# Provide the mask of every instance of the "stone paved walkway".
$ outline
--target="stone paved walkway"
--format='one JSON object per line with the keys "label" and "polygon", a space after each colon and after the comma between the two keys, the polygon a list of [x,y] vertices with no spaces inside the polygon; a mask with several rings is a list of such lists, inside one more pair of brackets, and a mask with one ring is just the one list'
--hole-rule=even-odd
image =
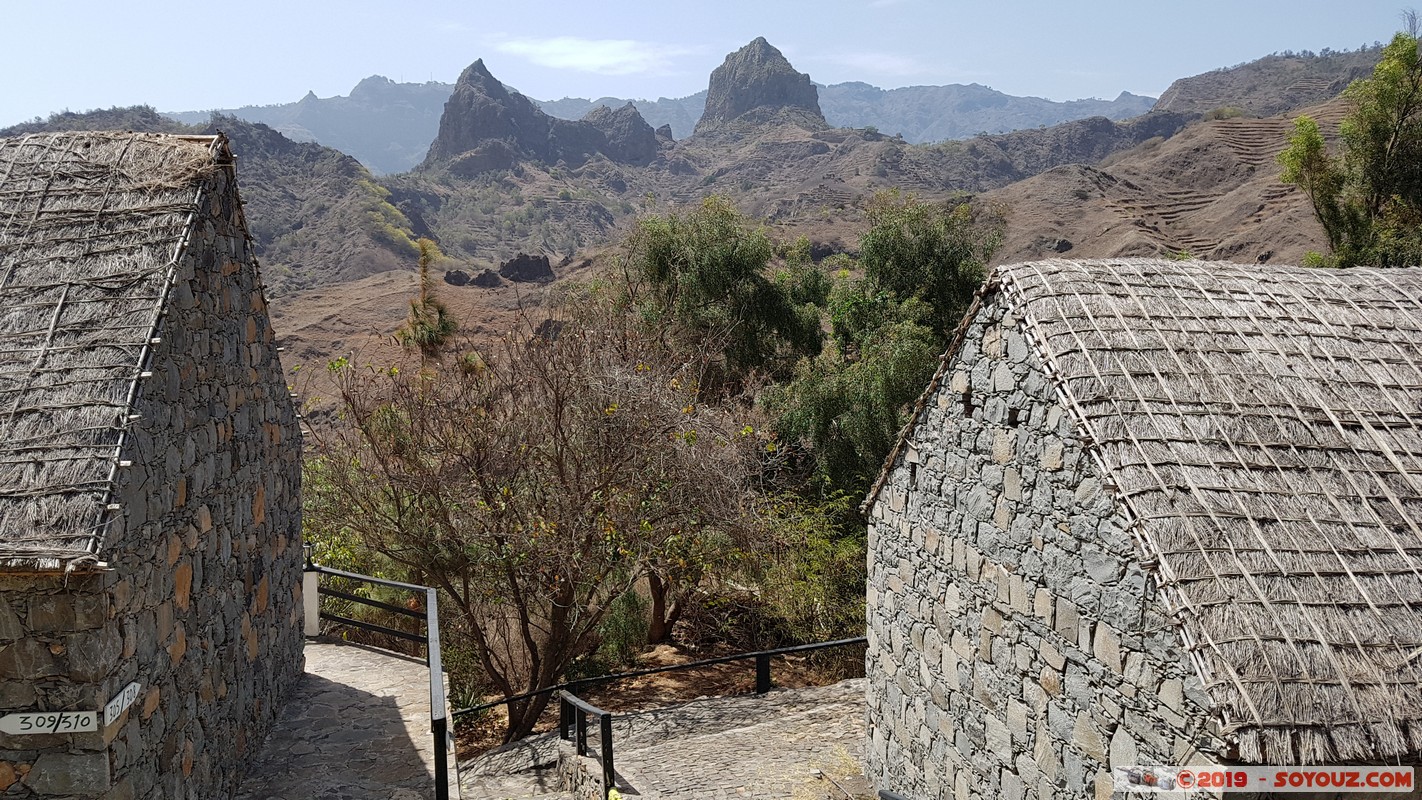
{"label": "stone paved walkway", "polygon": [[[277,724],[250,767],[236,800],[427,800],[433,797],[434,743],[430,730],[428,672],[423,661],[373,648],[324,640],[306,641],[306,673],[288,699]],[[459,797],[456,780],[451,779],[452,797]]]}
{"label": "stone paved walkway", "polygon": [[[804,800],[869,796],[860,770],[864,744],[864,680],[858,679],[818,688],[774,691],[766,695],[703,699],[674,707],[614,717],[614,761],[623,797],[658,800],[742,798]],[[470,761],[461,772],[464,800],[521,800],[559,797],[556,771],[549,768],[557,759],[557,734],[544,734]],[[592,734],[589,745],[596,748],[597,735]]]}

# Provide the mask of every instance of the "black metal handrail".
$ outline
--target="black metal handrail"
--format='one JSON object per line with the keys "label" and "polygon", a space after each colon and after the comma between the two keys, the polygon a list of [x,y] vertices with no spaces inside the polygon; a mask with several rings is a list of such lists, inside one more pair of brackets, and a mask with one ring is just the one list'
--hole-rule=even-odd
{"label": "black metal handrail", "polygon": [[770,669],[770,659],[775,656],[801,652],[806,652],[835,647],[868,643],[866,637],[853,637],[844,639],[729,655],[680,664],[657,667],[574,680],[541,689],[507,697],[452,711],[455,718],[509,703],[559,691],[575,690],[583,686],[648,675],[689,669],[751,659],[756,659],[756,694],[764,694],[771,688]]}
{"label": "black metal handrail", "polygon": [[559,737],[566,742],[573,735],[578,756],[587,756],[587,716],[598,718],[600,730],[600,745],[597,759],[602,767],[603,797],[607,797],[615,782],[612,730],[613,713],[594,706],[572,693],[571,688],[628,678],[753,659],[756,666],[755,692],[762,695],[771,689],[771,658],[775,656],[866,643],[865,636],[716,657],[697,661],[581,679],[453,711],[454,717],[557,691],[560,696],[559,719]]}
{"label": "black metal handrail", "polygon": [[888,790],[880,790],[878,793],[879,800],[908,800],[908,798],[904,796]]}
{"label": "black metal handrail", "polygon": [[597,759],[602,769],[603,797],[607,798],[615,783],[612,741],[612,713],[596,707],[567,691],[560,691],[560,704],[559,737],[563,742],[574,738],[577,756],[588,756],[587,735],[587,717],[594,716],[599,720],[600,745]]}
{"label": "black metal handrail", "polygon": [[425,645],[429,682],[431,730],[434,739],[435,771],[435,800],[448,800],[450,795],[448,775],[448,752],[450,744],[440,643],[437,592],[432,587],[395,581],[321,566],[309,560],[309,551],[304,570],[317,576],[326,575],[354,581],[401,589],[424,594],[425,606],[422,612],[316,585],[316,596],[329,596],[418,619],[424,618],[426,634],[422,635],[322,612],[316,604],[318,618],[361,629],[417,642]]}

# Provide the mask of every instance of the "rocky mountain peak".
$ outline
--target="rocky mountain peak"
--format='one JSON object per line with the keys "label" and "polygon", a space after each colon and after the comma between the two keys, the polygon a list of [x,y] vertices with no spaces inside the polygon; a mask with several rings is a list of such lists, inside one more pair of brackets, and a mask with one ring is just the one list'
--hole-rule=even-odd
{"label": "rocky mountain peak", "polygon": [[797,72],[781,52],[761,36],[730,55],[711,73],[705,110],[696,127],[696,133],[702,133],[736,120],[758,123],[775,118],[786,111],[798,112],[791,115],[801,121],[822,127],[827,126],[819,105],[817,90],[807,74]]}
{"label": "rocky mountain peak", "polygon": [[599,107],[582,120],[572,121],[549,116],[528,98],[497,81],[480,58],[463,71],[445,105],[437,135],[423,164],[424,168],[445,167],[458,174],[467,176],[493,170],[510,168],[519,160],[579,166],[598,153],[618,163],[646,164],[656,157],[659,147],[654,131],[630,103],[616,110]]}
{"label": "rocky mountain peak", "polygon": [[439,128],[425,161],[426,166],[449,161],[493,140],[501,140],[514,149],[539,158],[546,156],[551,120],[523,95],[509,90],[492,75],[480,58],[462,72],[444,109]]}
{"label": "rocky mountain peak", "polygon": [[655,131],[646,121],[633,103],[629,102],[615,110],[605,106],[599,106],[588,113],[583,119],[604,134],[606,143],[602,150],[611,160],[623,163],[645,165],[655,159],[659,151],[659,144]]}
{"label": "rocky mountain peak", "polygon": [[503,84],[496,79],[488,69],[480,57],[462,72],[456,84],[496,84],[499,90],[504,90]]}

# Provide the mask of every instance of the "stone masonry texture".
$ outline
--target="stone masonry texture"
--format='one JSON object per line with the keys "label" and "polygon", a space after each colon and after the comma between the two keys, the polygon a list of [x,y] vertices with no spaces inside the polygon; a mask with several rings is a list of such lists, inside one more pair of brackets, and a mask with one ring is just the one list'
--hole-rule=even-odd
{"label": "stone masonry texture", "polygon": [[114,500],[120,505],[100,554],[107,566],[102,572],[66,576],[0,574],[0,714],[20,710],[99,710],[132,681],[142,686],[138,699],[115,723],[96,733],[49,736],[0,736],[0,797],[208,800],[232,796],[246,763],[272,725],[286,690],[302,673],[300,502],[300,429],[280,364],[231,169],[211,172],[160,328],[148,378],[142,379],[133,423]]}
{"label": "stone masonry texture", "polygon": [[1110,797],[1112,765],[1215,763],[1224,746],[1207,713],[1208,701],[1129,536],[1127,520],[1083,446],[1076,422],[1060,401],[1020,321],[991,297],[978,311],[871,508],[869,528],[866,775],[874,786],[915,798],[997,798]]}

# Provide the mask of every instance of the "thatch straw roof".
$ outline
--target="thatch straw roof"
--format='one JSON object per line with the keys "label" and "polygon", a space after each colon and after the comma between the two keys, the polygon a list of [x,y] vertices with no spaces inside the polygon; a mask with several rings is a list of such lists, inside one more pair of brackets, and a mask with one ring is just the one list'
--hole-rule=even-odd
{"label": "thatch straw roof", "polygon": [[1413,757],[1422,752],[1422,270],[1326,270],[1131,259],[1110,261],[1048,261],[1000,267],[991,275],[978,302],[1003,302],[1013,311],[1056,382],[1058,399],[1077,419],[1081,436],[1131,522],[1144,564],[1151,564],[1195,665],[1244,762],[1282,764]]}
{"label": "thatch straw roof", "polygon": [[126,133],[69,132],[0,139],[0,568],[69,569],[97,562],[126,429],[155,328],[185,242],[204,176],[229,155],[221,137],[181,137]]}

